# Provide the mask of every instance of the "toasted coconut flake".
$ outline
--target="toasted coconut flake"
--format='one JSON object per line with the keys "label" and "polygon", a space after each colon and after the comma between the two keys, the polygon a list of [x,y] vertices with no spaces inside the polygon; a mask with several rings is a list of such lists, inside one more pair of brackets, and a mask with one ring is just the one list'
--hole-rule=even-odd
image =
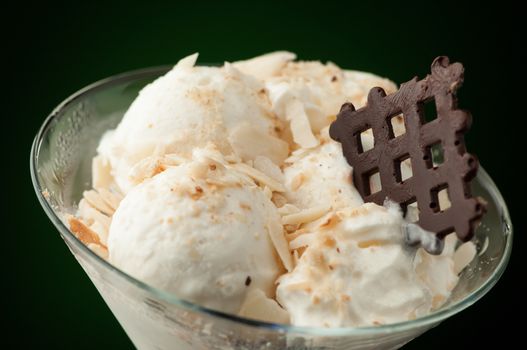
{"label": "toasted coconut flake", "polygon": [[228,154],[230,155],[225,155],[224,158],[228,163],[241,163],[242,161],[242,159],[236,155],[234,154]]}
{"label": "toasted coconut flake", "polygon": [[144,159],[135,164],[130,171],[128,176],[130,180],[133,184],[138,184],[144,181],[145,179],[150,178],[163,171],[166,170],[166,166],[162,162],[162,158],[158,156],[152,156]]}
{"label": "toasted coconut flake", "polygon": [[294,250],[293,253],[293,260],[294,266],[298,265],[298,263],[300,259],[299,255],[299,251],[298,250]]}
{"label": "toasted coconut flake", "polygon": [[88,190],[90,191],[84,191],[83,194],[83,198],[94,208],[100,211],[100,212],[109,216],[113,215],[115,209],[106,203],[97,191],[93,190]]}
{"label": "toasted coconut flake", "polygon": [[199,55],[199,53],[194,53],[179,60],[176,65],[175,68],[182,69],[180,68],[186,69],[193,68],[196,62]]}
{"label": "toasted coconut flake", "polygon": [[168,168],[171,167],[177,166],[183,163],[185,159],[175,154],[159,155],[156,154],[162,151],[154,151],[156,155],[150,156],[138,162],[133,166],[128,175],[130,180],[134,184],[138,184],[144,181],[145,179],[150,178],[162,172]]}
{"label": "toasted coconut flake", "polygon": [[111,174],[111,166],[109,162],[106,158],[101,155],[98,155],[92,159],[92,181],[94,189],[106,188],[110,188],[113,182],[113,177]]}
{"label": "toasted coconut flake", "polygon": [[309,119],[304,109],[303,105],[298,99],[293,99],[287,103],[286,110],[286,117],[290,122],[290,126],[293,137],[294,142],[299,145],[303,148],[312,148],[316,147],[319,143],[312,131],[310,126]]}
{"label": "toasted coconut flake", "polygon": [[282,222],[284,225],[291,224],[298,224],[307,223],[315,220],[321,217],[329,211],[330,211],[332,207],[325,205],[318,206],[303,210],[297,213],[292,214],[288,215],[282,217]]}
{"label": "toasted coconut flake", "polygon": [[306,233],[300,235],[289,243],[289,247],[292,251],[301,247],[306,247],[310,245],[313,241],[315,238],[316,234],[314,233]]}
{"label": "toasted coconut flake", "polygon": [[296,205],[290,204],[288,203],[279,208],[278,211],[282,216],[288,215],[300,212],[300,209],[295,206]]}
{"label": "toasted coconut flake", "polygon": [[88,227],[80,220],[72,216],[68,217],[68,224],[69,222],[70,229],[80,241],[87,245],[91,243],[103,246],[106,248],[101,242],[98,235],[92,230]]}
{"label": "toasted coconut flake", "polygon": [[287,287],[288,290],[295,291],[299,290],[304,291],[310,293],[312,292],[312,284],[308,281],[300,281],[300,282],[288,284]]}
{"label": "toasted coconut flake", "polygon": [[311,233],[310,231],[307,231],[303,229],[297,229],[297,230],[291,233],[286,234],[286,236],[285,236],[287,241],[290,242],[294,240],[300,236],[304,234]]}
{"label": "toasted coconut flake", "polygon": [[287,198],[284,196],[276,192],[275,191],[272,195],[271,199],[277,208],[280,208],[287,204]]}
{"label": "toasted coconut flake", "polygon": [[263,156],[258,156],[254,159],[253,166],[254,168],[260,171],[276,181],[280,183],[284,183],[284,176],[280,168],[268,158]]}
{"label": "toasted coconut flake", "polygon": [[267,322],[280,323],[289,323],[289,315],[287,311],[280,307],[276,301],[266,296],[262,290],[258,289],[253,289],[248,292],[239,312],[239,316]]}
{"label": "toasted coconut flake", "polygon": [[276,164],[282,164],[287,157],[289,152],[289,147],[287,143],[263,130],[260,129],[246,122],[245,122],[238,125],[228,136],[228,140],[235,154],[244,161],[253,160],[258,156],[265,156]]}
{"label": "toasted coconut flake", "polygon": [[273,192],[272,191],[268,186],[264,186],[263,191],[264,195],[270,200],[272,199]]}
{"label": "toasted coconut flake", "polygon": [[457,276],[465,267],[469,265],[476,255],[477,251],[475,245],[471,242],[465,242],[456,250],[453,256],[454,270]]}
{"label": "toasted coconut flake", "polygon": [[293,53],[284,51],[279,51],[266,54],[242,61],[233,62],[232,65],[244,73],[255,77],[261,80],[277,75],[284,66],[290,61],[294,60],[297,56]]}
{"label": "toasted coconut flake", "polygon": [[88,227],[97,234],[102,244],[106,246],[107,244],[109,232],[109,225],[104,224],[99,221],[95,221]]}
{"label": "toasted coconut flake", "polygon": [[359,248],[367,248],[372,247],[381,246],[391,243],[385,240],[377,239],[370,239],[372,240],[367,240],[359,241],[357,244]]}
{"label": "toasted coconut flake", "polygon": [[293,177],[293,178],[291,181],[290,187],[292,191],[297,191],[303,184],[307,179],[308,178],[306,174],[302,173],[300,173]]}
{"label": "toasted coconut flake", "polygon": [[105,247],[101,245],[93,243],[90,243],[86,246],[98,255],[104,259],[108,259],[109,255],[108,249]]}
{"label": "toasted coconut flake", "polygon": [[112,192],[108,190],[105,188],[101,188],[97,190],[99,194],[101,199],[109,206],[115,211],[118,207],[120,203],[123,198],[122,195],[116,192]]}
{"label": "toasted coconut flake", "polygon": [[288,242],[285,238],[282,226],[277,222],[272,222],[267,226],[267,230],[273,244],[284,266],[289,273],[292,270],[293,266],[292,258],[290,254]]}
{"label": "toasted coconut flake", "polygon": [[286,224],[285,226],[284,224],[284,229],[289,233],[295,232],[299,229],[300,225],[301,224]]}
{"label": "toasted coconut flake", "polygon": [[284,186],[280,183],[254,168],[247,165],[243,163],[239,163],[237,164],[233,164],[229,166],[247,175],[257,181],[262,185],[266,185],[273,191],[281,192],[285,192]]}

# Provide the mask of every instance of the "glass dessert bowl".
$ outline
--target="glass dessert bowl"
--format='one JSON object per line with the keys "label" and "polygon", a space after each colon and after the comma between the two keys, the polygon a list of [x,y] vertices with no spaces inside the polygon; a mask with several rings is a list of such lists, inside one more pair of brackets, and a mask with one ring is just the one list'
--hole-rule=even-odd
{"label": "glass dessert bowl", "polygon": [[83,191],[89,189],[91,180],[91,161],[101,137],[105,131],[116,126],[141,88],[169,70],[169,66],[126,73],[97,82],[83,89],[67,99],[51,113],[36,136],[31,153],[31,174],[36,193],[45,211],[76,258],[88,275],[136,347],[142,349],[395,349],[400,347],[415,337],[471,305],[488,292],[497,281],[506,267],[512,246],[512,227],[505,203],[498,190],[486,172],[480,168],[477,178],[473,182],[473,193],[488,200],[488,211],[476,232],[475,241],[477,252],[476,258],[461,273],[459,282],[447,303],[438,310],[426,316],[410,321],[373,327],[347,328],[313,328],[260,322],[214,311],[181,299],[176,296],[151,287],[116,268],[93,252],[73,235],[64,223],[64,214],[74,212]]}

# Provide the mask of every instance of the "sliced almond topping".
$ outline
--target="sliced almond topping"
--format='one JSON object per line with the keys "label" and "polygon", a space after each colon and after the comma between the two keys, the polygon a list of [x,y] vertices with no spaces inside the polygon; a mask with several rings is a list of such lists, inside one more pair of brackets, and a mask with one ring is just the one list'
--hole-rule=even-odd
{"label": "sliced almond topping", "polygon": [[237,164],[233,164],[228,166],[235,169],[247,175],[260,183],[260,184],[268,186],[271,190],[279,192],[285,192],[284,186],[280,183],[254,168],[247,165],[243,163],[239,163]]}
{"label": "sliced almond topping", "polygon": [[321,217],[325,214],[331,210],[331,207],[326,205],[318,206],[303,210],[297,213],[286,215],[282,217],[282,222],[284,225],[289,224],[298,224],[310,222],[315,220]]}

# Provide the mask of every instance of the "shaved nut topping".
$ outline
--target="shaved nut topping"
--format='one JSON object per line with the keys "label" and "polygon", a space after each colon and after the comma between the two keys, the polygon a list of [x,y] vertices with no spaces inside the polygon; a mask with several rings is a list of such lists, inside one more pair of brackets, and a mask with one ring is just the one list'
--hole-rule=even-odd
{"label": "shaved nut topping", "polygon": [[243,163],[234,164],[228,166],[247,175],[255,180],[259,183],[267,186],[273,191],[281,192],[285,192],[285,189],[283,185],[277,181],[258,170]]}
{"label": "shaved nut topping", "polygon": [[331,207],[324,205],[320,205],[322,206],[318,206],[303,210],[297,213],[286,215],[282,217],[282,224],[298,224],[310,222],[315,220],[319,218],[327,213],[331,210]]}

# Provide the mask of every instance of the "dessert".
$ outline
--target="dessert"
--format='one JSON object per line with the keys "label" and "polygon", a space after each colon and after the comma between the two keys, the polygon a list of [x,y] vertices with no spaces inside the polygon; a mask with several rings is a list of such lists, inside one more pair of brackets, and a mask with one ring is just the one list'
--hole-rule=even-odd
{"label": "dessert", "polygon": [[[459,249],[456,235],[447,235],[442,253],[433,257],[421,248],[409,248],[404,241],[407,230],[421,234],[421,229],[407,221],[398,205],[388,201],[382,205],[364,202],[352,181],[352,169],[343,156],[341,146],[329,137],[329,127],[343,103],[352,102],[358,109],[366,103],[368,92],[378,85],[389,93],[398,90],[392,82],[368,73],[346,71],[330,63],[294,61],[296,55],[286,52],[276,52],[245,61],[227,63],[221,67],[195,67],[196,54],[182,59],[172,70],[143,89],[115,130],[108,131],[101,141],[93,165],[93,189],[85,192],[77,212],[68,219],[72,231],[93,250],[130,275],[181,298],[216,310],[264,321],[316,327],[352,327],[377,325],[413,319],[441,307],[458,281],[458,273],[475,253],[469,248]],[[361,135],[365,148],[375,146],[371,131]],[[405,128],[402,118],[394,118],[393,131],[401,134]],[[407,176],[412,171],[408,163],[401,163],[401,172]],[[372,180],[373,189],[381,184]]]}

